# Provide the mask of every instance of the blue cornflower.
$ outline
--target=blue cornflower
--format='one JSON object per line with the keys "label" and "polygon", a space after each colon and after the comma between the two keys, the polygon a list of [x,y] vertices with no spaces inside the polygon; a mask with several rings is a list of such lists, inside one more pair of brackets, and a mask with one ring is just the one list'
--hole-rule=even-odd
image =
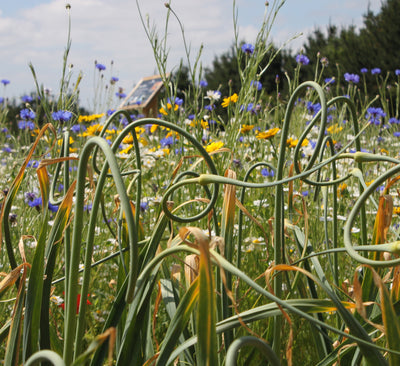
{"label": "blue cornflower", "polygon": [[400,137],[400,131],[395,131],[394,133],[393,131],[393,136],[396,137]]}
{"label": "blue cornflower", "polygon": [[335,78],[333,77],[329,78],[325,78],[324,82],[327,84],[333,84],[335,82]]}
{"label": "blue cornflower", "polygon": [[177,105],[180,106],[183,104],[183,99],[179,98],[180,97],[175,97],[173,104],[169,98],[167,98],[167,103],[172,104],[170,105],[175,104]]}
{"label": "blue cornflower", "polygon": [[12,149],[10,145],[6,144],[3,148],[2,151],[7,153],[11,153],[12,151]]}
{"label": "blue cornflower", "polygon": [[49,202],[48,205],[48,209],[52,212],[57,212],[59,207],[60,206],[54,205]]}
{"label": "blue cornflower", "polygon": [[205,109],[209,111],[213,111],[211,110],[215,109],[215,105],[213,104],[209,105],[204,106],[204,110]]}
{"label": "blue cornflower", "polygon": [[80,124],[76,124],[72,126],[71,127],[71,131],[75,133],[77,133],[81,132],[81,129],[85,128],[86,130],[86,126]]}
{"label": "blue cornflower", "polygon": [[262,176],[269,177],[274,177],[274,172],[271,168],[271,170],[267,168],[263,168],[261,171]]}
{"label": "blue cornflower", "polygon": [[395,71],[395,75],[398,76],[400,76],[400,69],[396,69]]}
{"label": "blue cornflower", "polygon": [[39,165],[39,161],[35,160],[30,160],[27,165],[27,167],[37,168]]}
{"label": "blue cornflower", "polygon": [[145,212],[148,208],[149,205],[148,202],[141,202],[140,205],[140,210],[141,212]]}
{"label": "blue cornflower", "polygon": [[161,146],[165,147],[166,146],[170,146],[174,144],[174,140],[172,136],[168,137],[167,137],[160,140],[160,142]]}
{"label": "blue cornflower", "polygon": [[34,100],[33,99],[31,96],[25,95],[21,97],[21,100],[25,103],[30,103]]}
{"label": "blue cornflower", "polygon": [[245,53],[249,55],[253,54],[255,49],[255,48],[252,44],[246,43],[242,45],[241,50]]}
{"label": "blue cornflower", "polygon": [[115,76],[111,77],[111,82],[114,83],[119,81],[119,78],[117,77],[113,77]]}
{"label": "blue cornflower", "polygon": [[96,68],[100,71],[102,71],[106,69],[106,66],[102,64],[98,63],[96,63]]}
{"label": "blue cornflower", "polygon": [[20,110],[20,117],[25,120],[35,119],[34,118],[36,117],[35,113],[31,110],[27,108]]}
{"label": "blue cornflower", "polygon": [[201,88],[206,88],[208,86],[208,82],[205,80],[200,80],[199,85]]}
{"label": "blue cornflower", "polygon": [[1,105],[4,101],[4,98],[2,97],[0,97],[0,103]]}
{"label": "blue cornflower", "polygon": [[193,120],[195,119],[195,115],[193,114],[191,114],[187,116],[188,119],[192,121]]}
{"label": "blue cornflower", "polygon": [[115,111],[115,109],[111,109],[107,110],[107,116],[111,116]]}
{"label": "blue cornflower", "polygon": [[367,109],[366,119],[368,119],[368,120],[376,125],[379,125],[381,122],[381,118],[385,117],[386,115],[386,114],[381,108],[371,107]]}
{"label": "blue cornflower", "polygon": [[263,168],[261,171],[261,175],[267,177],[269,177],[269,170],[267,168]]}
{"label": "blue cornflower", "polygon": [[353,83],[357,84],[358,83],[360,79],[359,75],[355,74],[345,73],[344,76],[345,80],[350,83],[350,82]]}
{"label": "blue cornflower", "polygon": [[27,202],[29,206],[34,208],[38,207],[42,205],[42,198],[40,197],[35,197],[34,199]]}
{"label": "blue cornflower", "polygon": [[21,130],[34,130],[35,126],[35,124],[31,121],[19,121],[18,124],[18,128]]}
{"label": "blue cornflower", "polygon": [[262,83],[258,81],[251,81],[250,85],[254,87],[259,91],[262,89]]}
{"label": "blue cornflower", "polygon": [[359,71],[364,74],[368,72],[368,69],[367,68],[363,68]]}
{"label": "blue cornflower", "polygon": [[126,94],[122,92],[116,92],[115,94],[118,98],[122,99],[126,97]]}
{"label": "blue cornflower", "polygon": [[396,117],[391,117],[393,118],[390,118],[388,122],[391,124],[400,124],[400,120],[395,118]]}
{"label": "blue cornflower", "polygon": [[374,75],[379,74],[381,73],[381,69],[379,68],[375,68],[371,69],[371,74]]}
{"label": "blue cornflower", "polygon": [[10,83],[10,81],[6,79],[2,79],[1,82],[4,86],[5,86]]}
{"label": "blue cornflower", "polygon": [[311,101],[307,102],[307,109],[310,114],[315,115],[321,108],[321,107],[320,103],[313,104],[314,103],[310,102]]}
{"label": "blue cornflower", "polygon": [[296,57],[296,62],[299,64],[304,65],[308,65],[310,61],[308,57],[306,55],[302,54],[298,54]]}
{"label": "blue cornflower", "polygon": [[85,205],[84,204],[83,210],[86,211],[91,211],[92,209],[92,203],[90,203]]}
{"label": "blue cornflower", "polygon": [[62,122],[66,122],[70,120],[72,116],[72,113],[68,111],[60,110],[59,111],[53,112],[52,115],[53,120]]}

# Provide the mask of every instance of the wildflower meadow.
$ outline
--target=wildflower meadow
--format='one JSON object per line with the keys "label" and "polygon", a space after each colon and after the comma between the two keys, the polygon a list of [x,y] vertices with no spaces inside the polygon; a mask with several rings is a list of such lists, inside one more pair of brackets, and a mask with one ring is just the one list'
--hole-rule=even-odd
{"label": "wildflower meadow", "polygon": [[[193,59],[179,17],[169,2],[166,6],[165,42],[159,42],[159,32],[142,18],[164,88],[154,117],[144,115],[139,105],[134,111],[118,107],[127,94],[118,87],[118,78],[111,74],[106,88],[108,64],[94,63],[96,89],[92,111],[83,112],[79,105],[80,75],[74,76],[68,66],[69,40],[65,51],[59,93],[54,96],[41,87],[32,64],[34,94],[22,96],[17,121],[10,121],[8,99],[1,97],[0,112],[1,165],[0,294],[0,357],[4,365],[229,365],[400,365],[400,217],[400,196],[398,186],[400,175],[400,67],[384,76],[379,68],[352,74],[338,68],[334,75],[324,55],[295,55],[296,68],[283,75],[276,75],[274,93],[266,93],[260,79],[280,50],[272,51],[269,63],[262,63],[271,50],[269,39],[273,21],[284,1],[275,1],[266,6],[264,22],[253,43],[241,43],[236,24],[234,30],[241,88],[226,95],[208,88],[201,64],[201,50]],[[190,84],[186,90],[178,90],[175,74],[166,69],[168,22],[178,21],[183,35],[182,57],[188,65]],[[301,73],[315,57],[317,61],[314,80],[302,80]],[[364,83],[367,77],[374,78],[379,93],[370,94]],[[0,80],[4,91],[13,78]]]}

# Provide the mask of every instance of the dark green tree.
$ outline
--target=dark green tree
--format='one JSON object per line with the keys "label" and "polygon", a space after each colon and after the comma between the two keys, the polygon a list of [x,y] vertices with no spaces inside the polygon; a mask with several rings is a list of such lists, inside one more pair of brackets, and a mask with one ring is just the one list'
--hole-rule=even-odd
{"label": "dark green tree", "polygon": [[350,26],[340,30],[334,25],[329,25],[324,33],[320,28],[316,30],[308,38],[304,46],[305,53],[309,56],[312,66],[316,61],[315,55],[319,52],[321,56],[327,57],[332,64],[338,64],[343,72],[356,73],[360,73],[361,68],[366,68],[370,70],[373,68],[380,68],[383,76],[388,72],[392,72],[400,67],[400,0],[386,0],[382,5],[380,12],[375,15],[369,8],[364,16],[363,26],[357,31],[356,26]]}

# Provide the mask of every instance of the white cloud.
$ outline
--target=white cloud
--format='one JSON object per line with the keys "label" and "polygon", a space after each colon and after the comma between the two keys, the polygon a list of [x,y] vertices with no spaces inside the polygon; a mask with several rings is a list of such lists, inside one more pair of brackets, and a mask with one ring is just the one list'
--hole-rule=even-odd
{"label": "white cloud", "polygon": [[[135,1],[119,0],[70,0],[72,29],[71,30],[72,46],[69,60],[74,66],[74,77],[81,69],[84,76],[81,97],[83,104],[87,105],[91,100],[94,93],[93,85],[94,65],[95,60],[108,66],[105,75],[110,76],[110,61],[114,60],[113,75],[120,78],[120,84],[129,92],[131,87],[141,78],[157,72],[152,51],[141,23]],[[35,67],[40,82],[54,90],[58,88],[62,64],[62,59],[67,37],[68,19],[64,1],[52,0],[20,11],[13,17],[6,16],[0,9],[0,35],[0,49],[3,67],[0,71],[0,78],[11,79],[11,84],[7,86],[7,96],[19,96],[34,90],[34,83],[27,64],[31,61]],[[232,4],[231,0],[172,0],[172,7],[179,17],[183,25],[187,42],[190,47],[192,63],[202,43],[204,48],[201,60],[204,66],[210,65],[213,58],[229,49],[234,40]],[[346,24],[352,23],[351,10],[332,13],[329,7],[336,2],[321,0],[317,1],[326,5],[317,7],[299,5],[297,0],[288,0],[279,13],[271,33],[272,40],[280,44],[286,41],[303,30],[312,31],[317,24],[323,26],[329,23],[329,14],[334,14],[331,21]],[[237,0],[239,25],[239,40],[254,41],[261,24],[265,7],[264,0]],[[185,57],[183,40],[177,20],[171,14],[168,32],[169,68],[177,67],[180,59]],[[150,14],[150,23],[155,25],[161,38],[163,35],[167,10],[164,5],[164,0],[139,0],[143,15]],[[346,6],[357,3],[360,9],[368,7],[363,0],[349,2],[343,1]],[[302,44],[307,37],[303,36],[298,40],[291,43],[293,49]],[[378,10],[380,6],[379,0],[373,0],[371,10]],[[309,8],[316,12],[310,14]],[[314,0],[305,0],[315,4]],[[359,9],[357,14],[365,12]]]}

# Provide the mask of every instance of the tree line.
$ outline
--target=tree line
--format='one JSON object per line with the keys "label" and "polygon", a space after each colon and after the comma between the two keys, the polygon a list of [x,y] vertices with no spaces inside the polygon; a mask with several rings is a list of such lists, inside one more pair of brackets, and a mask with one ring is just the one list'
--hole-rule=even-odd
{"label": "tree line", "polygon": [[[310,60],[309,67],[301,69],[301,77],[305,80],[313,80],[317,62],[325,62],[327,66],[334,77],[338,72],[359,74],[363,72],[369,72],[373,69],[377,70],[384,79],[389,72],[393,75],[395,70],[400,68],[400,0],[384,0],[379,11],[376,15],[367,7],[363,20],[363,25],[358,29],[353,25],[341,28],[332,24],[327,25],[325,30],[319,28],[309,35],[302,48],[304,54],[308,56]],[[238,69],[238,58],[235,51],[235,47],[231,46],[229,50],[215,57],[211,65],[205,69],[204,76],[210,89],[219,89],[222,95],[229,95],[230,90],[238,91],[241,85]],[[295,55],[291,50],[283,49],[273,60],[267,72],[263,74],[260,80],[266,93],[272,93],[276,88],[277,76],[282,77],[287,72],[290,77],[296,65]],[[373,91],[376,86],[376,81],[374,77],[367,77],[368,90]],[[276,51],[276,47],[274,45],[265,56],[265,65]],[[181,71],[181,75],[179,85],[181,89],[185,89],[185,70]]]}

